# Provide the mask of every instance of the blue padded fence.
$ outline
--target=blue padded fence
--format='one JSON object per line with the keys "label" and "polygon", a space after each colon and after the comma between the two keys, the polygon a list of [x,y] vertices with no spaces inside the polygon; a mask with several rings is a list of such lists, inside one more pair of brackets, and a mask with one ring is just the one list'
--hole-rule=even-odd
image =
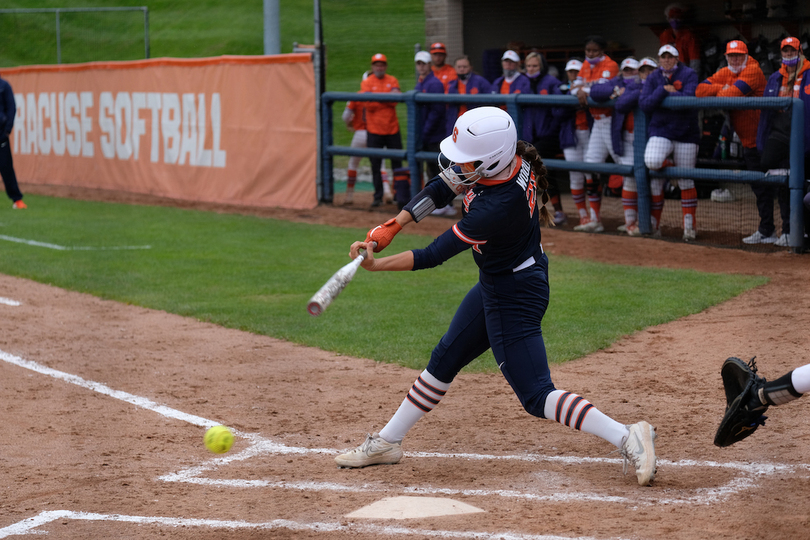
{"label": "blue padded fence", "polygon": [[[422,103],[450,103],[504,106],[513,118],[520,134],[524,107],[536,105],[578,107],[580,102],[573,96],[517,94],[456,95],[432,94],[409,91],[401,94],[327,92],[321,95],[321,138],[319,149],[322,173],[318,186],[319,202],[331,203],[334,195],[333,156],[338,155],[400,159],[408,162],[412,179],[421,179],[421,162],[429,159],[436,160],[438,153],[421,151],[418,146],[420,129],[417,111]],[[644,165],[644,155],[647,142],[647,115],[638,107],[634,113],[634,166],[605,163],[588,163],[543,158],[548,169],[634,176],[637,182],[639,227],[642,233],[650,233],[651,193],[649,183],[650,176],[742,183],[762,182],[787,185],[790,193],[790,226],[789,245],[793,251],[800,251],[804,241],[803,235],[804,131],[804,103],[797,98],[725,98],[668,97],[662,102],[663,107],[673,109],[773,109],[780,110],[791,109],[792,117],[789,177],[766,175],[760,172],[747,170],[669,167],[659,171],[651,171]],[[401,150],[385,149],[355,148],[333,145],[333,103],[347,101],[403,102],[407,108],[407,128],[405,148]],[[420,181],[412,181],[412,195],[416,195],[422,188]],[[613,106],[613,102],[597,103],[589,99],[589,105],[602,107]]]}

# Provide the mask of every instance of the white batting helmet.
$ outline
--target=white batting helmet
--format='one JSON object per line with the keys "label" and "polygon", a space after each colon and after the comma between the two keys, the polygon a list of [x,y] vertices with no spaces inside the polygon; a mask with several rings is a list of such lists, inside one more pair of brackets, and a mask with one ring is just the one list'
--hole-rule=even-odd
{"label": "white batting helmet", "polygon": [[512,117],[500,108],[489,106],[484,106],[467,111],[457,119],[452,134],[440,143],[441,154],[440,163],[443,156],[451,162],[448,168],[458,164],[472,164],[473,170],[464,169],[460,175],[463,184],[473,184],[481,178],[489,178],[495,176],[509,165],[515,155],[517,142],[517,131]]}

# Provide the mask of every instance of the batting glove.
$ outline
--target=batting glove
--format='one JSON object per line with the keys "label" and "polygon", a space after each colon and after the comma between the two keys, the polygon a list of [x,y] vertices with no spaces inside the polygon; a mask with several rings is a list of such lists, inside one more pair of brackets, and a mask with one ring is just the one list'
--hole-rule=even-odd
{"label": "batting glove", "polygon": [[377,244],[373,251],[376,253],[381,251],[390,244],[396,234],[402,230],[402,226],[397,223],[396,218],[392,218],[383,224],[373,228],[368,232],[365,241],[368,242],[376,242]]}

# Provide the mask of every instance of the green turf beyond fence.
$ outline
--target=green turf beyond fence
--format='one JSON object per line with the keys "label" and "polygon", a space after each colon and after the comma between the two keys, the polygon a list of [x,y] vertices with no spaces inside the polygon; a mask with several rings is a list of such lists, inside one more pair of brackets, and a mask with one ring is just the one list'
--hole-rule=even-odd
{"label": "green turf beyond fence", "polygon": [[[301,224],[254,217],[160,207],[120,205],[27,195],[30,211],[0,210],[0,272],[114,300],[160,310],[333,351],[421,369],[425,366],[433,347],[444,332],[458,304],[477,279],[477,270],[469,253],[461,254],[438,268],[418,272],[372,273],[362,270],[320,318],[311,317],[306,310],[307,299],[339,268],[347,262],[350,243],[365,236],[365,230]],[[550,262],[551,301],[543,327],[549,358],[553,363],[573,359],[607,346],[623,335],[700,311],[765,282],[765,278],[607,265],[552,255]],[[427,246],[431,238],[401,233],[389,249],[393,252]],[[476,372],[497,370],[489,352],[469,367]],[[14,298],[14,290],[0,290],[0,296]]]}

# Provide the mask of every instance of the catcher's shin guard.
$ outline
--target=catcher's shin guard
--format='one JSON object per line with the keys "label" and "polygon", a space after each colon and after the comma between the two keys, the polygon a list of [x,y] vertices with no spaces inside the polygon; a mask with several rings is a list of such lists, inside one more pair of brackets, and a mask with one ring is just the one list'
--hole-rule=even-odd
{"label": "catcher's shin guard", "polygon": [[408,203],[411,197],[410,194],[410,171],[406,168],[398,168],[393,171],[394,187],[395,197],[397,205],[400,210]]}

